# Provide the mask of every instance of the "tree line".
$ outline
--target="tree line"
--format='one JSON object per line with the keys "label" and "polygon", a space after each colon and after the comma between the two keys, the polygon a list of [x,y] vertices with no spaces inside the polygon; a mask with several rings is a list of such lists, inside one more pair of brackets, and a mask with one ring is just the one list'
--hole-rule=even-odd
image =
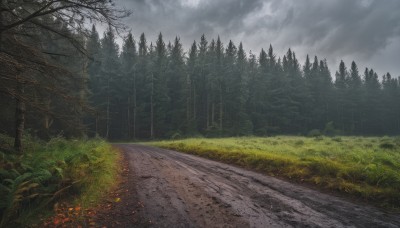
{"label": "tree line", "polygon": [[[307,56],[305,63],[301,64],[291,49],[281,58],[274,53],[272,46],[266,50],[262,49],[259,54],[247,53],[241,43],[237,45],[231,41],[226,45],[218,38],[209,40],[203,35],[185,51],[179,38],[166,44],[161,33],[155,42],[148,42],[143,33],[136,41],[130,32],[124,39],[121,51],[116,42],[116,35],[122,27],[117,21],[128,12],[116,10],[109,1],[90,2],[81,7],[82,1],[61,1],[49,0],[32,4],[17,2],[1,6],[0,42],[0,117],[1,133],[15,136],[15,150],[22,150],[22,137],[25,127],[33,135],[43,138],[61,134],[67,137],[98,136],[113,140],[122,139],[126,140],[199,136],[214,137],[252,135],[303,134],[319,131],[328,134],[371,135],[392,135],[400,133],[400,89],[399,80],[388,73],[382,76],[382,81],[373,69],[359,70],[354,61],[348,66],[342,61],[333,77],[326,61],[317,57],[311,59]],[[105,22],[111,27],[100,37],[95,26],[86,31],[86,21],[71,16],[75,12],[100,23]],[[65,13],[64,9],[71,9],[70,13]]]}
{"label": "tree line", "polygon": [[155,42],[148,42],[143,33],[136,42],[130,32],[124,40],[121,52],[115,40],[115,35],[112,29],[107,30],[101,39],[94,25],[90,37],[87,41],[87,50],[91,57],[88,64],[89,103],[97,110],[95,117],[85,119],[91,135],[96,134],[106,138],[117,139],[171,138],[202,135],[208,137],[229,136],[286,134],[306,134],[312,130],[332,134],[371,135],[400,134],[400,91],[399,80],[388,73],[383,76],[381,82],[375,70],[367,68],[361,72],[354,61],[347,67],[342,60],[333,80],[327,62],[315,56],[313,60],[308,57],[303,65],[298,62],[295,52],[290,49],[282,58],[276,56],[271,45],[266,52],[263,48],[257,56],[252,53],[246,54],[241,42],[237,47],[231,40],[226,46],[221,42],[220,38],[208,40],[204,35],[185,52],[178,37],[172,42],[165,43],[161,32]]}

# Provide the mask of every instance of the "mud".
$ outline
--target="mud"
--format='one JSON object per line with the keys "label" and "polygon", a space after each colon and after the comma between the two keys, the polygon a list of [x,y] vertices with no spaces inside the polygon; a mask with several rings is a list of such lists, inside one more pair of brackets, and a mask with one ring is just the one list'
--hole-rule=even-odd
{"label": "mud", "polygon": [[[360,205],[352,203],[338,197],[319,192],[311,189],[257,173],[225,164],[173,151],[140,145],[124,144],[117,145],[125,154],[132,175],[131,180],[135,183],[131,188],[130,192],[135,193],[137,221],[129,226],[146,227],[400,227],[400,214],[385,212],[371,206]],[[125,210],[132,211],[132,207]]]}

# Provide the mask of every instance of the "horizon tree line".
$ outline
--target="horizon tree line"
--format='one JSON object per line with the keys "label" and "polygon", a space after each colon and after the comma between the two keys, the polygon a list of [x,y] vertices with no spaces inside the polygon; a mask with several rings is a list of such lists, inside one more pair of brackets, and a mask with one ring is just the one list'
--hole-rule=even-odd
{"label": "horizon tree line", "polygon": [[329,135],[339,134],[348,135],[395,135],[400,133],[400,81],[388,73],[382,76],[381,82],[374,69],[359,70],[354,60],[348,67],[342,60],[333,76],[326,60],[308,56],[303,64],[299,63],[294,51],[289,49],[283,57],[276,56],[271,44],[267,50],[262,49],[258,54],[246,53],[242,44],[235,44],[230,40],[226,46],[219,37],[209,40],[203,35],[185,51],[178,36],[171,42],[166,43],[161,33],[155,42],[148,42],[144,33],[136,41],[130,32],[124,39],[121,51],[116,42],[116,33],[111,27],[100,37],[94,25],[88,32],[70,29],[66,20],[46,18],[46,29],[23,30],[32,36],[15,39],[5,31],[2,36],[3,44],[0,48],[0,61],[2,65],[0,91],[0,100],[2,133],[12,136],[17,132],[16,150],[22,150],[21,142],[24,127],[34,136],[46,139],[60,134],[67,137],[98,136],[113,140],[125,140],[186,137],[195,136],[215,137],[252,135],[263,136],[281,134],[304,135],[317,131]]}
{"label": "horizon tree line", "polygon": [[120,52],[116,42],[114,32],[110,29],[106,31],[101,39],[94,25],[90,38],[87,42],[88,52],[92,57],[88,64],[89,89],[91,94],[88,98],[90,104],[99,111],[95,119],[87,118],[86,123],[92,135],[97,135],[111,139],[171,138],[202,135],[207,137],[257,135],[294,134],[306,134],[312,130],[318,130],[327,134],[370,135],[392,135],[400,133],[400,93],[399,78],[394,78],[388,73],[382,76],[381,83],[375,70],[366,68],[361,74],[354,60],[348,68],[342,60],[333,80],[326,60],[321,60],[316,55],[312,61],[307,54],[305,63],[301,66],[294,52],[290,48],[282,58],[275,55],[272,44],[266,52],[263,48],[257,56],[251,52],[247,55],[241,43],[237,46],[231,41],[225,46],[219,38],[208,41],[203,34],[199,42],[195,40],[186,54],[178,37],[172,42],[165,43],[161,32],[156,41],[149,44],[143,32],[137,43],[130,32],[125,38]]}

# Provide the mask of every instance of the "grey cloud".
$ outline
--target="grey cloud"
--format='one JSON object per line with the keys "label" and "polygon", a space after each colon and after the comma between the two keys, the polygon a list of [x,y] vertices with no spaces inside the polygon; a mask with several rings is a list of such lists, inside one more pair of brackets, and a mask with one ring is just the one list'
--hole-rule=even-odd
{"label": "grey cloud", "polygon": [[[400,59],[400,50],[394,52],[386,47],[399,48],[394,42],[398,41],[400,37],[400,0],[331,0],[327,1],[315,0],[185,0],[121,0],[117,3],[133,10],[133,14],[127,21],[137,37],[143,31],[151,41],[156,38],[158,32],[162,32],[167,39],[172,40],[177,34],[187,47],[204,33],[210,39],[220,35],[225,43],[230,39],[237,43],[242,41],[246,49],[255,52],[272,44],[280,55],[291,46],[300,58],[304,58],[307,53],[316,54],[322,58],[326,58],[334,63],[341,59],[353,59],[362,64],[372,64],[371,67],[384,72],[379,66],[389,66],[383,63],[386,57]],[[400,65],[392,68],[394,76],[400,74]],[[330,66],[336,70],[337,66]]]}

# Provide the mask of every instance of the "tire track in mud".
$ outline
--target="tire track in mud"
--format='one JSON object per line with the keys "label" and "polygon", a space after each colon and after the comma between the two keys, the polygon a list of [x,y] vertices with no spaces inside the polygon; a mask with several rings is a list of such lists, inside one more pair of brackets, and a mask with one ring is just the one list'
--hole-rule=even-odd
{"label": "tire track in mud", "polygon": [[349,203],[342,199],[271,177],[232,166],[190,155],[168,150],[141,145],[125,144],[116,145],[125,152],[130,165],[130,169],[134,172],[138,198],[144,206],[140,209],[141,217],[148,219],[147,226],[154,227],[400,227],[400,214],[388,214],[373,207]]}

